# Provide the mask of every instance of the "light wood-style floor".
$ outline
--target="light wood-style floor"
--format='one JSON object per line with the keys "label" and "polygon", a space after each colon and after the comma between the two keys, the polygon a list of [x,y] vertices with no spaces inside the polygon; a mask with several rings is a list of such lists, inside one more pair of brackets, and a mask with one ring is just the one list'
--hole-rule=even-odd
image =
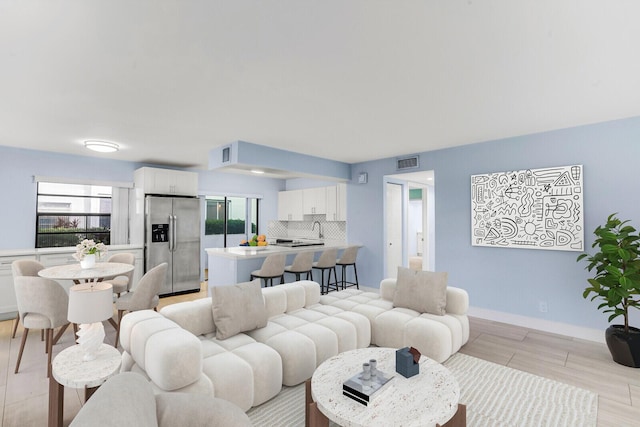
{"label": "light wood-style floor", "polygon": [[[471,338],[460,352],[479,358],[594,391],[599,394],[598,427],[613,427],[640,426],[640,369],[627,368],[616,364],[612,361],[605,345],[479,319],[471,318]],[[44,352],[44,343],[40,342],[39,333],[34,332],[29,334],[19,374],[14,374],[22,329],[19,328],[15,339],[11,339],[12,321],[2,321],[0,325],[0,417],[3,427],[46,426],[48,406],[48,381],[46,377],[46,356]],[[65,425],[69,424],[81,406],[82,391],[66,388],[65,393]],[[161,307],[175,302],[206,297],[206,286],[202,286],[202,292],[161,299]],[[74,344],[73,334],[70,327],[54,348],[54,356],[63,349]],[[115,340],[115,330],[105,321],[106,342],[112,344]]]}

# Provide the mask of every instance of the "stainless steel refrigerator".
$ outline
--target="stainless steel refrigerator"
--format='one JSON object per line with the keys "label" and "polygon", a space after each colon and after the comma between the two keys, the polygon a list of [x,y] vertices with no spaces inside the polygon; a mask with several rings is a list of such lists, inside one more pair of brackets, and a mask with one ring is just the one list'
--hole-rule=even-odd
{"label": "stainless steel refrigerator", "polygon": [[164,285],[160,291],[160,296],[198,291],[200,290],[200,202],[198,198],[178,197],[145,196],[145,272],[164,262],[168,262],[167,277]]}

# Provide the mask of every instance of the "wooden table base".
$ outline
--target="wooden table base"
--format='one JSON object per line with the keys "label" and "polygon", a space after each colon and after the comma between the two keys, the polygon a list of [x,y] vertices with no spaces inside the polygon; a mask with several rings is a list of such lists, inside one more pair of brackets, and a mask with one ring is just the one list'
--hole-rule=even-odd
{"label": "wooden table base", "polygon": [[[64,386],[59,384],[54,378],[52,374],[49,379],[49,408],[48,427],[63,427],[64,399]],[[89,388],[85,387],[84,393],[85,399],[85,403],[94,393],[99,387],[91,387]]]}
{"label": "wooden table base", "polygon": [[[307,380],[305,383],[305,427],[328,427],[329,421],[327,417],[318,409],[317,405],[313,400],[311,392],[311,380]],[[466,405],[458,404],[458,409],[452,418],[443,425],[437,424],[437,427],[466,427]]]}
{"label": "wooden table base", "polygon": [[305,383],[305,427],[328,427],[329,421],[327,417],[318,409],[317,404],[313,401],[311,393],[311,380],[307,380]]}
{"label": "wooden table base", "polygon": [[466,427],[466,405],[458,404],[458,409],[452,418],[443,425],[437,424],[437,427]]}
{"label": "wooden table base", "polygon": [[54,379],[53,375],[50,375],[49,380],[49,408],[48,427],[57,427],[63,425],[64,388],[65,387],[61,385]]}

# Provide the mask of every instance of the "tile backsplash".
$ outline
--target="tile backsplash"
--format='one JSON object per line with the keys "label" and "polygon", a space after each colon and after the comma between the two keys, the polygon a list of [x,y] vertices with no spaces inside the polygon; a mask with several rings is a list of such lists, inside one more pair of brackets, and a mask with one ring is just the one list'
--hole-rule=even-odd
{"label": "tile backsplash", "polygon": [[305,215],[305,221],[268,221],[267,236],[268,239],[282,238],[296,238],[317,239],[319,234],[317,224],[314,231],[312,230],[314,221],[318,221],[321,224],[325,240],[331,240],[346,241],[346,221],[326,221],[325,215]]}

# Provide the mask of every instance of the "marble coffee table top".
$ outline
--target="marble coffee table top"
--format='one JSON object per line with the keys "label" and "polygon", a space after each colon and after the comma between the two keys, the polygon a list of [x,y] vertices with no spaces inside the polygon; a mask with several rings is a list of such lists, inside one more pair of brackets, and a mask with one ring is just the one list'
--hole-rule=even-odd
{"label": "marble coffee table top", "polygon": [[[405,426],[434,426],[438,423],[443,424],[457,412],[460,394],[458,382],[447,368],[424,356],[420,360],[420,373],[410,378],[406,378],[395,372],[395,349],[370,347],[342,353],[322,363],[315,371],[311,381],[312,396],[321,412],[331,420],[344,427]],[[375,396],[369,406],[365,406],[347,397],[342,395],[342,384],[346,380],[362,371],[362,364],[370,359],[377,359],[377,369],[394,377]]]}

